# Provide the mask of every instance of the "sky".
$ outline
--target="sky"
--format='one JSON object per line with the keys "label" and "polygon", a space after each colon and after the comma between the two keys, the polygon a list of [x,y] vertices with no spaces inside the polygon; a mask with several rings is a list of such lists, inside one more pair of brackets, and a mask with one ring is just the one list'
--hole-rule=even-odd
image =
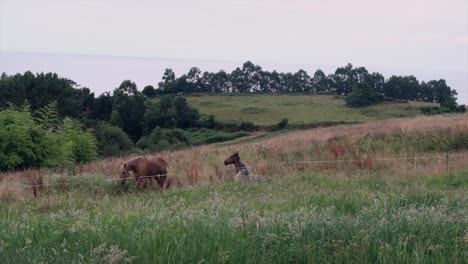
{"label": "sky", "polygon": [[[273,68],[286,69],[304,67],[330,69],[350,62],[357,66],[365,66],[368,70],[391,74],[413,74],[422,79],[446,79],[449,85],[458,91],[459,102],[468,104],[468,0],[291,0],[287,1],[273,0],[153,0],[115,0],[111,1],[93,0],[0,0],[0,69],[10,74],[33,66],[35,71],[46,71],[71,68],[66,73],[81,76],[78,82],[90,87],[96,75],[86,76],[86,64],[83,60],[92,56],[96,58],[110,57],[123,58],[118,63],[123,69],[108,72],[109,78],[115,72],[115,80],[122,80],[126,76],[120,72],[140,69],[124,63],[138,63],[139,58],[152,59],[155,65],[169,62],[198,65],[201,69],[229,68],[234,64],[238,65],[247,60]],[[62,67],[51,68],[47,63],[33,60],[38,58],[32,55],[30,61],[24,54],[46,54],[65,58]],[[77,63],[70,67],[70,59],[82,56],[82,66]],[[159,78],[162,72],[153,74]],[[14,54],[23,54],[18,59]],[[181,71],[189,66],[180,66]],[[131,72],[126,75],[139,75]]]}

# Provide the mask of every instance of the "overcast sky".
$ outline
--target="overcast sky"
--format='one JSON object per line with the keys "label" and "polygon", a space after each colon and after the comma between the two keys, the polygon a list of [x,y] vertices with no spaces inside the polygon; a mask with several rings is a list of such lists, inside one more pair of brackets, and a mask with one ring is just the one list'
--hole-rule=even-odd
{"label": "overcast sky", "polygon": [[468,98],[468,5],[468,0],[293,0],[286,1],[272,0],[154,0],[115,0],[111,1],[97,0],[47,0],[43,1],[23,0],[0,0],[0,51],[39,52],[51,53],[198,59],[242,62],[249,59],[254,62],[325,65],[344,65],[349,62],[376,71],[382,68],[404,70],[410,75],[412,70],[440,72],[434,79],[458,73],[457,90]]}

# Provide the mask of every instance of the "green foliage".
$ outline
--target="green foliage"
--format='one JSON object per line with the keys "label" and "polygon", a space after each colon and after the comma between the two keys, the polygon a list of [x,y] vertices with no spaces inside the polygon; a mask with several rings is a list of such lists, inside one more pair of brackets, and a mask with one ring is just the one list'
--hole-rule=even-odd
{"label": "green foliage", "polygon": [[94,133],[98,144],[98,153],[100,157],[107,157],[126,154],[131,152],[133,149],[133,143],[126,133],[121,129],[108,123],[104,122],[100,122],[94,129]]}
{"label": "green foliage", "polygon": [[288,124],[288,120],[289,119],[285,118],[283,119],[276,125],[278,130],[280,130],[286,128],[286,127]]}
{"label": "green foliage", "polygon": [[249,133],[241,131],[232,133],[230,133],[202,128],[198,129],[194,128],[186,130],[178,129],[166,129],[157,127],[148,135],[143,137],[137,142],[136,146],[144,150],[152,151],[171,150],[183,148],[190,146],[194,146],[232,140],[241,137],[247,136]]}
{"label": "green foliage", "polygon": [[48,138],[45,130],[39,126],[35,124],[28,108],[22,109],[17,109],[11,108],[0,112],[0,171],[11,170],[18,168],[36,167],[47,157],[49,145],[47,144]]}
{"label": "green foliage", "polygon": [[183,129],[186,128],[193,127],[197,126],[197,121],[200,119],[199,114],[197,110],[193,108],[189,107],[185,98],[180,96],[175,98],[174,103],[176,126]]}
{"label": "green foliage", "polygon": [[33,118],[28,107],[22,109],[12,108],[0,111],[0,169],[1,171],[44,166],[54,167],[73,162],[86,162],[91,161],[97,158],[96,142],[94,137],[90,130],[84,130],[79,122],[69,118],[65,118],[62,125],[60,120],[55,119],[56,115],[55,102],[41,109],[38,110],[36,118]]}
{"label": "green foliage", "polygon": [[362,84],[358,84],[352,91],[350,95],[346,98],[346,105],[350,106],[351,107],[363,107],[368,106],[379,103],[379,102],[383,101],[383,97],[371,89],[367,84],[363,83]]}
{"label": "green foliage", "polygon": [[97,158],[97,143],[92,130],[88,129],[84,129],[81,123],[76,120],[69,118],[65,118],[63,122],[63,126],[59,131],[60,136],[64,137],[72,146],[73,160],[78,163],[89,162]]}
{"label": "green foliage", "polygon": [[114,90],[114,96],[111,115],[110,119],[110,123],[123,129],[128,135],[135,143],[142,136],[143,132],[142,122],[145,111],[144,103],[146,98],[137,90],[136,84],[128,80],[124,80],[118,88]]}
{"label": "green foliage", "polygon": [[450,107],[444,107],[428,106],[424,106],[420,107],[420,109],[423,114],[430,115],[440,114],[447,113],[465,113],[466,111],[465,105],[455,106],[452,105],[450,109]]}
{"label": "green foliage", "polygon": [[143,137],[136,143],[136,147],[153,152],[158,151],[170,149],[179,149],[185,147],[189,145],[189,140],[185,136],[183,130],[179,129],[166,129],[157,127],[148,135]]}
{"label": "green foliage", "polygon": [[80,88],[71,80],[60,77],[55,73],[41,73],[35,75],[29,71],[22,74],[18,74],[11,76],[3,75],[0,79],[0,109],[4,109],[8,107],[8,103],[12,103],[16,105],[23,105],[26,101],[30,104],[32,112],[44,107],[52,101],[57,101],[57,105],[58,113],[62,118],[66,116],[77,118],[87,115],[87,111],[91,109],[94,101],[94,94],[87,88]]}
{"label": "green foliage", "polygon": [[55,131],[58,130],[61,125],[61,120],[58,113],[58,105],[57,101],[53,101],[50,103],[42,108],[37,110],[34,114],[35,120],[36,123],[41,124],[44,129],[49,130]]}
{"label": "green foliage", "polygon": [[153,86],[149,85],[147,87],[146,85],[142,91],[142,94],[146,96],[146,97],[153,98],[157,96],[157,92],[154,88]]}
{"label": "green foliage", "polygon": [[143,124],[145,135],[157,127],[166,128],[180,128],[184,129],[199,126],[200,118],[199,114],[197,110],[189,106],[185,98],[183,97],[170,95],[166,95],[161,97],[158,103],[146,102],[146,110],[143,119]]}
{"label": "green foliage", "polygon": [[246,132],[241,131],[230,133],[202,128],[200,129],[192,129],[183,131],[183,133],[188,140],[190,144],[194,146],[199,145],[209,144],[219,142],[227,141],[242,137],[250,135]]}

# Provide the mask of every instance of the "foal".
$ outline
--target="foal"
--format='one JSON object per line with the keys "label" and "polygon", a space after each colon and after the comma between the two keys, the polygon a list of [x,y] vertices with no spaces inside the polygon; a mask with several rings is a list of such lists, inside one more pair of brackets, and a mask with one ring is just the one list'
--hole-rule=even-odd
{"label": "foal", "polygon": [[237,152],[227,158],[224,162],[225,165],[234,164],[236,171],[235,179],[238,180],[263,181],[269,181],[272,179],[268,176],[256,176],[251,174],[247,167],[240,159],[239,153]]}

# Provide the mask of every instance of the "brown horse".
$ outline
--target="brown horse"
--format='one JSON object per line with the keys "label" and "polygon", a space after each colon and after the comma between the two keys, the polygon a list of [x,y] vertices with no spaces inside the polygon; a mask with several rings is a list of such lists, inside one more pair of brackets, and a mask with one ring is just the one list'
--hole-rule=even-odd
{"label": "brown horse", "polygon": [[164,190],[169,187],[171,183],[171,179],[168,175],[167,164],[165,160],[159,157],[152,159],[148,159],[144,157],[138,157],[133,159],[126,162],[121,166],[120,171],[121,186],[126,188],[126,180],[130,178],[130,172],[132,172],[134,178],[137,183],[137,188],[142,189],[152,179],[158,183],[160,189]]}
{"label": "brown horse", "polygon": [[268,176],[256,176],[251,174],[248,168],[240,159],[239,153],[237,152],[236,152],[230,156],[224,161],[224,165],[234,164],[236,172],[235,179],[238,180],[242,180],[261,181],[268,181],[272,179]]}

